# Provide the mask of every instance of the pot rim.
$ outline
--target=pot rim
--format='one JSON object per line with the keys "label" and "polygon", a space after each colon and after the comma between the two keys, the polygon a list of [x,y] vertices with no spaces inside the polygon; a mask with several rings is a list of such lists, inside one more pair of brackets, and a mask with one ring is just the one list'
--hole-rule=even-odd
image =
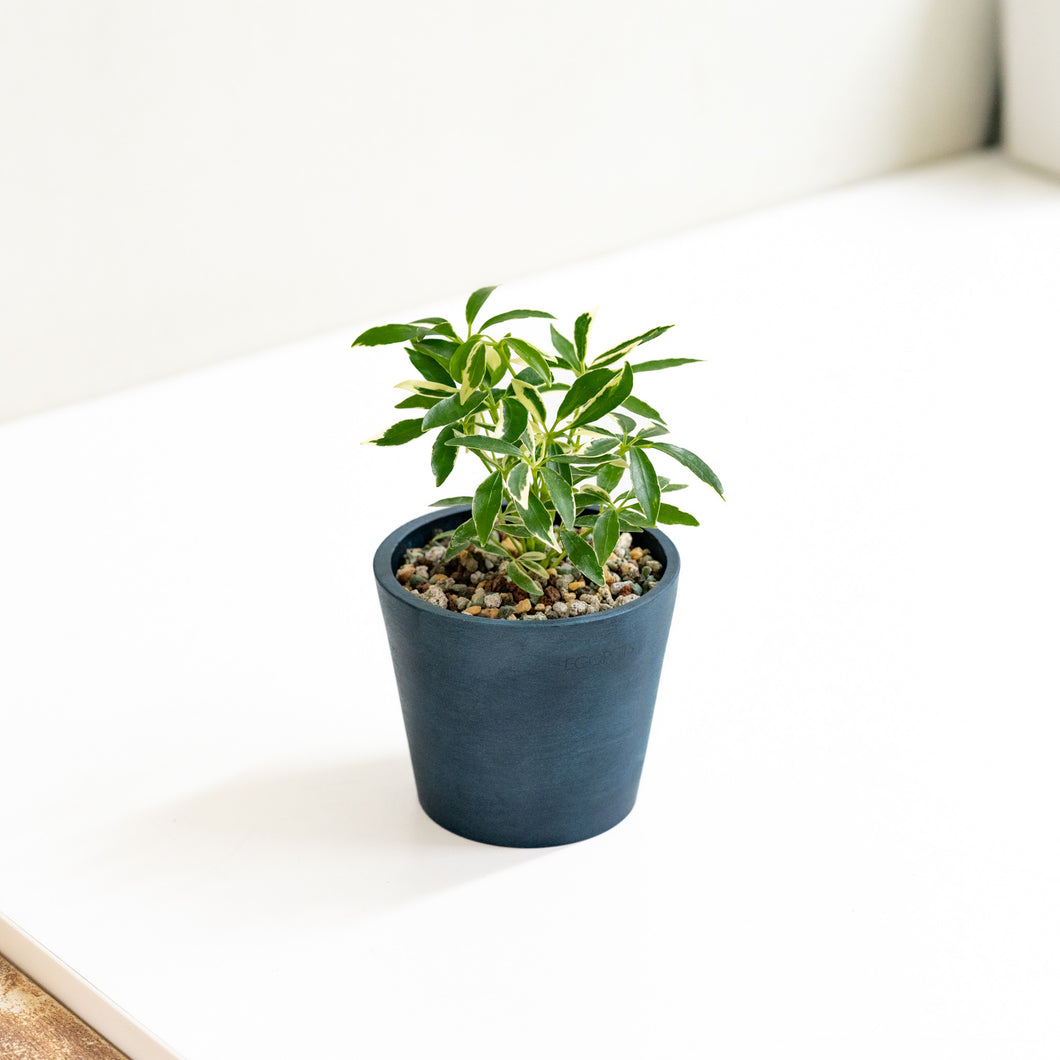
{"label": "pot rim", "polygon": [[[400,542],[435,519],[439,521],[459,513],[469,515],[471,510],[468,505],[456,505],[414,518],[396,529],[383,540],[377,548],[373,560],[373,570],[377,586],[402,604],[430,614],[439,619],[463,622],[469,617],[457,612],[442,609],[419,598],[417,594],[409,592],[396,579],[391,557]],[[630,607],[640,608],[649,605],[674,591],[680,570],[680,555],[672,539],[656,527],[643,530],[660,543],[665,556],[665,565],[662,575],[651,590]],[[519,629],[548,629],[574,622],[581,624],[614,620],[626,611],[628,607],[617,607],[604,611],[545,622],[526,622],[488,621],[490,629],[513,627]]]}

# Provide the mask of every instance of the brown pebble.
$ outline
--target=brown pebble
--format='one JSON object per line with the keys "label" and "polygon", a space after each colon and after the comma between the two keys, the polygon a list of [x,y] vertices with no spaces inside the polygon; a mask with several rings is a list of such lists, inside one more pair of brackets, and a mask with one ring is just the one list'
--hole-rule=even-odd
{"label": "brown pebble", "polygon": [[471,605],[465,609],[464,613],[470,615],[478,615],[482,612],[482,607],[478,605]]}
{"label": "brown pebble", "polygon": [[643,548],[635,547],[630,550],[630,558],[635,561],[639,560],[643,554]]}
{"label": "brown pebble", "polygon": [[398,568],[396,576],[399,581],[404,584],[412,577],[415,572],[415,567],[411,564],[406,564]]}
{"label": "brown pebble", "polygon": [[544,612],[548,606],[544,602],[538,602],[534,607],[534,612]]}
{"label": "brown pebble", "polygon": [[532,604],[528,597],[524,597],[520,602],[515,605],[515,614],[523,614],[531,610]]}
{"label": "brown pebble", "polygon": [[576,580],[578,581],[571,582],[568,586],[568,590],[571,592],[575,592],[579,589],[584,587],[584,580]]}
{"label": "brown pebble", "polygon": [[544,599],[550,604],[562,599],[562,594],[559,589],[552,585],[547,585],[544,590]]}
{"label": "brown pebble", "polygon": [[484,608],[481,613],[485,617],[495,619],[499,616],[499,608]]}

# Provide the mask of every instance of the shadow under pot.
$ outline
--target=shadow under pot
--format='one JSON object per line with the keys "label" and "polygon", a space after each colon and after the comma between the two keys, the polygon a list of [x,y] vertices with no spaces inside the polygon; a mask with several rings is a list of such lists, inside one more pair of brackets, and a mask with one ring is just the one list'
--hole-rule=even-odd
{"label": "shadow under pot", "polygon": [[396,678],[419,800],[425,812],[442,827],[471,840],[509,847],[540,847],[574,843],[608,830],[628,815],[635,803],[676,594],[680,562],[674,543],[657,529],[634,534],[634,544],[647,548],[665,566],[657,585],[633,604],[582,616],[542,621],[510,621],[469,616],[427,603],[396,581],[396,572],[408,547],[422,547],[438,531],[454,529],[470,516],[463,505],[416,518],[387,536],[374,555],[374,571]]}

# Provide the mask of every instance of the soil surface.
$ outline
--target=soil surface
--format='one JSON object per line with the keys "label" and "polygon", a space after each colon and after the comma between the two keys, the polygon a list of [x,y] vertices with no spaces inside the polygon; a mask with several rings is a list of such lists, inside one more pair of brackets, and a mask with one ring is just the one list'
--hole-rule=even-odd
{"label": "soil surface", "polygon": [[471,547],[446,560],[449,535],[440,532],[425,547],[408,549],[396,574],[399,583],[428,603],[472,617],[499,620],[546,620],[576,617],[634,603],[655,585],[664,567],[648,550],[633,546],[631,534],[623,533],[605,566],[605,585],[597,585],[582,576],[569,563],[548,569],[548,578],[532,578],[542,591],[536,598],[507,578],[508,561]]}

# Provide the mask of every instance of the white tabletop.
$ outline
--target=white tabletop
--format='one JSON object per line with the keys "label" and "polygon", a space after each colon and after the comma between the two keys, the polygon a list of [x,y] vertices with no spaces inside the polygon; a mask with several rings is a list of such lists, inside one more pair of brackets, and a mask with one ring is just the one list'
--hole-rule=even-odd
{"label": "white tabletop", "polygon": [[[362,320],[345,331],[0,428],[0,909],[190,1060],[311,1057],[609,1058],[734,1057],[1052,1057],[1060,1048],[1060,940],[1057,425],[1060,186],[984,153],[861,185],[509,285],[493,295],[497,310],[523,304],[572,315],[598,305],[597,343],[615,342],[662,322],[678,325],[652,354],[704,356],[707,363],[641,377],[643,396],[668,414],[674,441],[702,453],[726,483],[727,505],[696,483],[679,498],[704,524],[675,531],[686,564],[637,808],[616,830],[569,848],[513,851],[466,842],[433,825],[418,808],[369,564],[376,543],[435,497],[423,442],[387,451],[357,444],[397,418],[389,385],[412,374],[400,352],[349,349]],[[474,484],[457,469],[444,494]],[[460,313],[458,302],[409,309]]]}

